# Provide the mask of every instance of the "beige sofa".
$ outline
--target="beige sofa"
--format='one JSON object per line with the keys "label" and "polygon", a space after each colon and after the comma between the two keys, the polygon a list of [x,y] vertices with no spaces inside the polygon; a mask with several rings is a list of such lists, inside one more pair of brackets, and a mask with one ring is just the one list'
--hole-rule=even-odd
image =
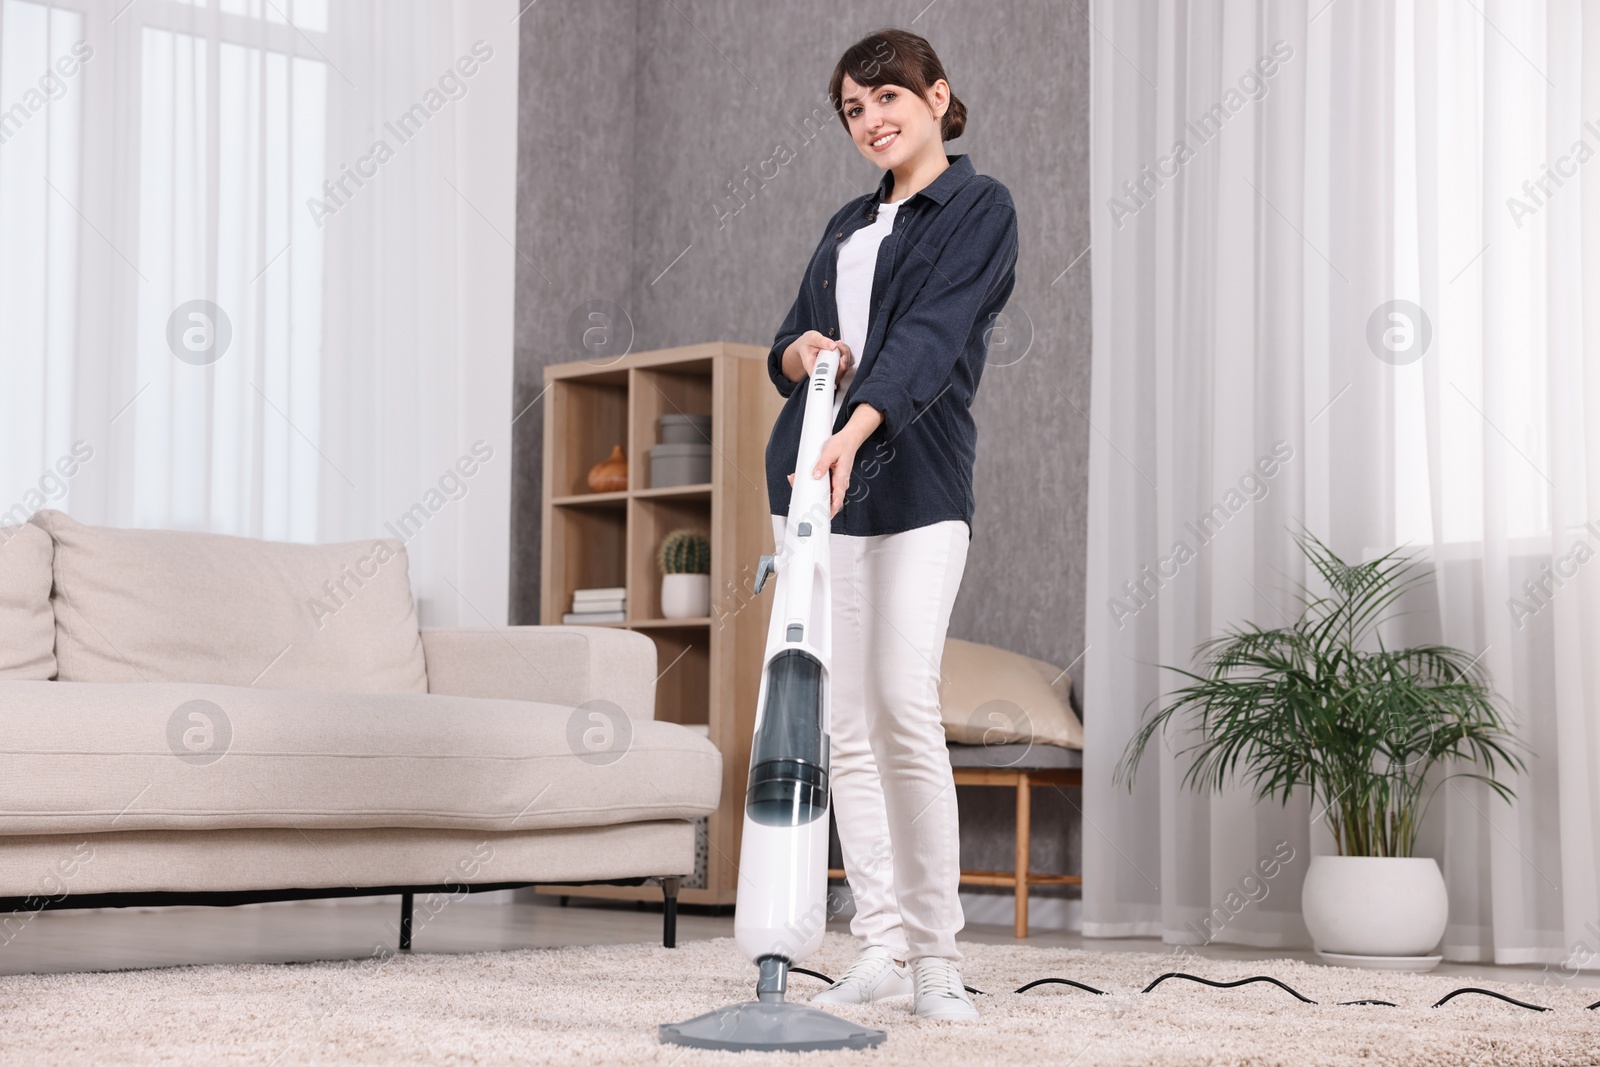
{"label": "beige sofa", "polygon": [[10,931],[43,907],[193,901],[216,903],[386,892],[412,892],[659,878],[668,896],[668,944],[677,879],[695,868],[694,820],[717,807],[721,756],[703,735],[652,718],[657,665],[653,641],[638,633],[589,626],[419,630],[403,542],[392,539],[312,546],[205,534],[89,526],[49,509],[22,525],[0,528],[0,899],[0,923]]}

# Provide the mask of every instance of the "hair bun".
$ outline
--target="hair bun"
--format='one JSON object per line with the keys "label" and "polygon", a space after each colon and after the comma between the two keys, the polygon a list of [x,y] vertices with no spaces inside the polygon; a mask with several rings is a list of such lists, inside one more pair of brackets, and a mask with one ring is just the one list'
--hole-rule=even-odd
{"label": "hair bun", "polygon": [[952,92],[949,99],[949,105],[941,121],[942,136],[946,142],[960,137],[965,128],[967,116],[967,110],[963,102]]}

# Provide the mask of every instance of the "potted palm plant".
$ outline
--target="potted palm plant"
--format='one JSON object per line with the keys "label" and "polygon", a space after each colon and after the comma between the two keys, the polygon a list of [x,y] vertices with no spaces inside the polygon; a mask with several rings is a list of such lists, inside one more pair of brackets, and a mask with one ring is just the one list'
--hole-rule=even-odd
{"label": "potted palm plant", "polygon": [[[1182,782],[1188,787],[1220,789],[1231,776],[1253,788],[1255,799],[1287,801],[1292,791],[1306,788],[1331,828],[1339,853],[1312,858],[1302,892],[1303,917],[1319,954],[1371,966],[1427,970],[1448,919],[1448,900],[1437,862],[1413,855],[1417,834],[1435,790],[1451,777],[1480,780],[1504,800],[1514,793],[1493,776],[1499,767],[1521,772],[1520,742],[1508,732],[1509,710],[1475,657],[1442,644],[1393,649],[1385,646],[1378,627],[1400,596],[1430,575],[1397,550],[1361,564],[1348,564],[1308,532],[1294,539],[1330,591],[1323,596],[1301,588],[1302,612],[1289,625],[1269,630],[1247,623],[1199,645],[1196,671],[1166,667],[1188,679],[1154,715],[1149,710],[1115,770],[1115,779],[1133,787],[1134,772],[1151,740],[1183,715],[1198,739],[1178,753],[1192,758]],[[1434,767],[1454,768],[1429,782]]]}

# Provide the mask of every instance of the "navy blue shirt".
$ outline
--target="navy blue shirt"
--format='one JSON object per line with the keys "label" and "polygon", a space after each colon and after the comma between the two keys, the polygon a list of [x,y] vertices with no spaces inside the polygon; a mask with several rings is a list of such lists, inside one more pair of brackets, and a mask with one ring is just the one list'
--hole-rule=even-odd
{"label": "navy blue shirt", "polygon": [[[905,200],[877,252],[865,345],[833,427],[838,432],[861,402],[883,413],[883,423],[858,449],[844,504],[830,525],[834,533],[861,536],[895,533],[950,519],[965,520],[970,532],[974,508],[972,480],[977,431],[969,410],[985,363],[989,330],[1014,288],[1019,229],[1009,189],[993,177],[977,174],[967,154],[947,155],[949,166],[926,187]],[[838,339],[836,252],[845,239],[874,220],[877,208],[892,193],[894,174],[886,170],[875,192],[850,200],[831,218],[808,264],[797,296],[775,337],[768,359],[769,375],[787,401],[772,429],[765,457],[771,514],[787,515],[790,497],[788,477],[795,469],[807,392],[782,374],[782,353],[808,329]]]}

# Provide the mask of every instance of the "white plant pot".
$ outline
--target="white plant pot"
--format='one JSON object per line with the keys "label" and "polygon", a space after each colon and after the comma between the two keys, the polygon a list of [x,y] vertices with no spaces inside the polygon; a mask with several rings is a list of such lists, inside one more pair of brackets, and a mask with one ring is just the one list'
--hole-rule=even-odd
{"label": "white plant pot", "polygon": [[710,615],[710,576],[703,574],[665,574],[662,579],[661,594],[662,615],[666,618],[702,618]]}
{"label": "white plant pot", "polygon": [[1317,950],[1324,954],[1380,958],[1426,957],[1439,944],[1448,920],[1448,893],[1438,865],[1433,858],[1352,857],[1319,855],[1312,858],[1301,890],[1303,918]]}

